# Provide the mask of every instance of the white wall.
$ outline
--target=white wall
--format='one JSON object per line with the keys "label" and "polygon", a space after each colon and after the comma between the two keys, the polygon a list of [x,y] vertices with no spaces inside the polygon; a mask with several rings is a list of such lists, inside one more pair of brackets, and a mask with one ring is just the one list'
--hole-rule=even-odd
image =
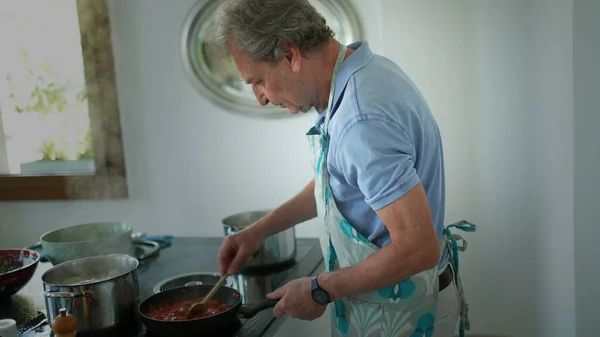
{"label": "white wall", "polygon": [[[572,2],[560,0],[544,1],[408,1],[382,0],[383,20],[385,54],[399,63],[420,86],[437,117],[444,135],[448,182],[448,203],[447,222],[465,218],[480,225],[478,233],[466,235],[470,248],[462,257],[462,273],[471,309],[472,332],[520,336],[573,336],[575,326],[573,256],[573,164],[572,159],[573,143],[572,44]],[[565,154],[558,165],[557,153]]]}
{"label": "white wall", "polygon": [[532,202],[533,220],[537,237],[537,251],[534,255],[537,266],[535,284],[537,291],[538,336],[575,336],[575,284],[574,265],[574,163],[573,86],[573,2],[561,0],[536,0],[533,7],[535,15],[531,21],[532,27],[531,43],[532,103],[529,116],[532,168]]}
{"label": "white wall", "polygon": [[574,12],[575,22],[574,30],[575,94],[574,98],[575,118],[575,256],[577,336],[598,336],[598,317],[600,298],[598,287],[600,283],[600,272],[597,266],[598,237],[600,239],[600,228],[598,216],[600,181],[597,176],[600,171],[600,136],[597,129],[600,124],[600,112],[598,108],[600,69],[600,22],[597,18],[600,14],[600,2],[596,0],[575,0]]}
{"label": "white wall", "polygon": [[535,291],[534,272],[531,268],[536,247],[535,230],[532,224],[530,162],[528,158],[530,151],[527,117],[529,107],[530,79],[527,73],[529,50],[527,19],[530,12],[526,4],[520,1],[487,1],[478,3],[475,12],[475,23],[472,29],[475,35],[472,47],[475,58],[472,73],[467,73],[475,78],[475,89],[470,97],[474,102],[474,123],[470,140],[475,146],[473,179],[474,185],[471,191],[477,196],[470,208],[477,214],[476,222],[480,227],[469,253],[465,255],[463,267],[471,309],[473,331],[499,333],[511,336],[537,335],[535,305],[538,297]]}
{"label": "white wall", "polygon": [[[466,0],[462,1],[353,0],[366,22],[367,36],[373,49],[397,61],[421,88],[438,119],[444,138],[447,169],[447,222],[468,219],[479,225],[478,233],[464,235],[470,244],[467,252],[461,255],[461,269],[471,309],[472,331],[516,336],[574,336],[576,303],[578,331],[588,331],[593,315],[590,307],[599,300],[590,296],[600,274],[591,274],[593,238],[598,236],[588,201],[596,189],[589,179],[598,165],[597,158],[583,156],[600,139],[592,132],[598,121],[591,114],[594,104],[579,91],[573,96],[573,46],[575,42],[575,87],[587,88],[596,83],[598,51],[589,42],[594,27],[580,25],[594,21],[593,0],[575,0],[575,40],[573,36],[573,0]],[[191,88],[182,72],[178,56],[181,22],[194,0],[165,2],[160,0],[110,1],[124,140],[131,193],[129,200],[94,202],[36,202],[0,203],[0,246],[23,246],[35,241],[44,231],[81,222],[112,219],[130,221],[141,231],[182,235],[222,235],[220,219],[228,214],[249,209],[273,207],[292,195],[311,178],[303,135],[314,116],[306,116],[285,121],[253,120],[229,114],[210,104]],[[300,226],[298,236],[316,236],[318,223],[314,221]],[[311,329],[328,334],[329,324],[325,318],[311,323]],[[575,142],[573,128],[573,101],[576,107]],[[596,52],[596,57],[579,54],[583,51]],[[573,160],[574,147],[582,155]],[[287,326],[298,332],[296,321]],[[215,147],[208,146],[208,141],[218,140]],[[573,209],[574,199],[582,206]],[[574,241],[576,270],[574,275]]]}

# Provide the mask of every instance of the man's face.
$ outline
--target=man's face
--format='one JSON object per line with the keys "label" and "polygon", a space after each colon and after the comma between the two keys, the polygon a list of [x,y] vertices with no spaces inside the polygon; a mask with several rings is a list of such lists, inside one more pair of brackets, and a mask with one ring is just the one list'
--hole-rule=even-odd
{"label": "man's face", "polygon": [[299,50],[292,48],[285,57],[275,65],[265,62],[259,62],[252,59],[246,54],[240,51],[232,41],[232,58],[244,81],[252,86],[253,91],[259,103],[264,106],[270,103],[287,109],[290,114],[296,114],[300,112],[306,112],[317,103],[313,101],[315,97],[315,88],[311,88],[310,84],[303,80],[301,71],[302,61]]}

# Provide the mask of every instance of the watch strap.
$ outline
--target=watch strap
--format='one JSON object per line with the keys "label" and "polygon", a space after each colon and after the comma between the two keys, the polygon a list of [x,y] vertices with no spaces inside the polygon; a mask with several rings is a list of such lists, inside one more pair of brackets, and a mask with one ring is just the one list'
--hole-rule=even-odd
{"label": "watch strap", "polygon": [[311,294],[314,301],[321,305],[325,305],[331,302],[330,297],[328,292],[322,288],[320,286],[318,282],[318,275],[314,277],[313,277],[311,281]]}

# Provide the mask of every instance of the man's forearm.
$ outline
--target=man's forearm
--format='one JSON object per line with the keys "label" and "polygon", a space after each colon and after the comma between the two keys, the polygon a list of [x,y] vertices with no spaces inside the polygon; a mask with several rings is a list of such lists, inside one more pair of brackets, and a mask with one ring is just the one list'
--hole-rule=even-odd
{"label": "man's forearm", "polygon": [[406,245],[401,246],[397,244],[391,243],[356,265],[319,275],[318,279],[320,286],[330,294],[332,301],[350,295],[372,291],[389,286],[420,272],[431,268],[439,262],[439,254],[438,247],[434,246],[417,248]]}
{"label": "man's forearm", "polygon": [[277,233],[292,227],[298,224],[311,219],[317,216],[316,205],[314,194],[314,178],[296,195],[280,206],[264,218],[257,222],[256,225],[257,229],[266,237]]}

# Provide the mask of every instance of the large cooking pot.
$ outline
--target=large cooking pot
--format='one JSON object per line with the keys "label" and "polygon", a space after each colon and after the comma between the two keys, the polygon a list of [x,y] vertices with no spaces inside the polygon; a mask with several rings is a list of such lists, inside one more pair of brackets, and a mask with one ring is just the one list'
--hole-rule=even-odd
{"label": "large cooking pot", "polygon": [[51,231],[42,235],[40,239],[43,250],[52,264],[55,265],[71,260],[93,256],[113,254],[129,254],[132,249],[132,225],[124,222],[102,222],[98,223],[89,223],[66,227]]}
{"label": "large cooking pot", "polygon": [[[296,251],[296,240],[294,227],[268,237],[253,256],[249,262],[242,268],[241,273],[250,273],[266,271],[271,271],[280,267],[284,267],[294,262]],[[253,224],[271,212],[270,210],[260,210],[256,211],[243,212],[226,217],[223,221],[225,236],[230,235],[244,229]]]}
{"label": "large cooking pot", "polygon": [[97,332],[131,327],[132,322],[136,322],[138,316],[139,290],[137,269],[139,264],[138,260],[126,254],[112,254],[78,259],[60,264],[46,271],[42,276],[48,322],[52,322],[59,313],[60,309],[65,308],[67,312],[76,316],[78,323],[77,329],[78,333]]}

